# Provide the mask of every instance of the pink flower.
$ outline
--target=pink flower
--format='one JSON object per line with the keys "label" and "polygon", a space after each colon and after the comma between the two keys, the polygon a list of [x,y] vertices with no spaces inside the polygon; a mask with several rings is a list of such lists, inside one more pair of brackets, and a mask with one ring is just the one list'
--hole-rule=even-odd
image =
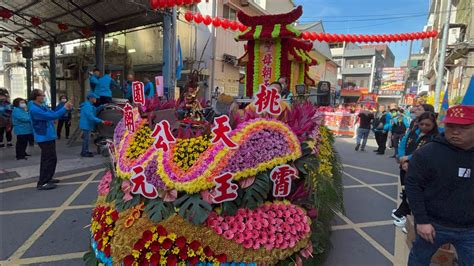
{"label": "pink flower", "polygon": [[256,221],[252,223],[254,224],[253,225],[254,229],[259,230],[262,228],[262,221]]}
{"label": "pink flower", "polygon": [[205,201],[210,204],[213,204],[212,200],[213,196],[212,192],[209,190],[205,190],[200,192],[201,198]]}
{"label": "pink flower", "polygon": [[275,219],[276,224],[275,222],[276,226],[281,226],[279,225],[283,224],[283,220],[279,218]]}
{"label": "pink flower", "polygon": [[112,175],[110,171],[107,171],[102,178],[98,186],[98,194],[101,195],[107,195],[109,192],[110,188],[110,184],[112,180]]}
{"label": "pink flower", "polygon": [[275,211],[277,217],[282,217],[283,215],[283,211],[282,211],[278,209]]}
{"label": "pink flower", "polygon": [[262,219],[262,226],[263,228],[267,228],[269,225],[269,221],[266,219]]}
{"label": "pink flower", "polygon": [[129,181],[125,180],[123,180],[121,185],[121,189],[123,192],[124,193],[123,200],[126,202],[132,199],[134,197],[131,194],[131,185]]}
{"label": "pink flower", "polygon": [[300,256],[299,255],[295,255],[295,262],[296,266],[303,266],[303,262]]}
{"label": "pink flower", "polygon": [[226,222],[230,224],[234,222],[235,220],[236,219],[232,216],[226,216],[225,219]]}
{"label": "pink flower", "polygon": [[313,246],[311,242],[309,242],[307,246],[303,249],[300,252],[301,255],[306,258],[313,257],[312,253],[313,251]]}
{"label": "pink flower", "polygon": [[244,235],[244,239],[247,240],[252,239],[252,235],[251,231],[245,231],[243,235]]}
{"label": "pink flower", "polygon": [[221,227],[217,226],[214,228],[214,230],[218,235],[222,235],[223,231]]}
{"label": "pink flower", "polygon": [[253,245],[253,249],[257,250],[258,249],[260,248],[260,244],[259,241],[255,241]]}
{"label": "pink flower", "polygon": [[177,191],[173,189],[169,189],[167,190],[159,190],[158,192],[158,196],[163,199],[164,202],[172,202],[176,200],[177,196]]}
{"label": "pink flower", "polygon": [[243,243],[243,247],[247,249],[248,249],[252,248],[253,244],[253,241],[250,239],[246,239]]}
{"label": "pink flower", "polygon": [[284,249],[288,248],[289,244],[288,241],[283,241],[280,245],[280,247],[278,248]]}
{"label": "pink flower", "polygon": [[259,237],[261,245],[262,244],[266,244],[268,239],[268,235],[265,231],[261,231]]}
{"label": "pink flower", "polygon": [[222,224],[221,222],[220,228],[221,226],[222,230],[226,231],[229,230],[229,225],[227,223],[223,222]]}
{"label": "pink flower", "polygon": [[265,245],[265,249],[268,251],[272,250],[274,248],[274,244],[272,242],[271,244],[267,244]]}
{"label": "pink flower", "polygon": [[289,225],[284,223],[281,225],[281,228],[283,232],[287,232],[291,230]]}
{"label": "pink flower", "polygon": [[237,231],[238,233],[238,224],[236,222],[232,222],[231,224],[230,222],[230,227],[229,231],[230,231],[235,234]]}
{"label": "pink flower", "polygon": [[283,235],[284,234],[278,233],[276,235],[276,243],[280,244],[283,243],[284,240]]}
{"label": "pink flower", "polygon": [[254,239],[258,239],[259,237],[259,232],[256,230],[251,230],[252,238]]}
{"label": "pink flower", "polygon": [[236,235],[235,233],[234,240],[234,241],[238,243],[238,244],[242,244],[245,240],[244,235],[241,233],[237,233]]}
{"label": "pink flower", "polygon": [[253,230],[253,226],[251,222],[247,221],[245,224],[246,226],[246,230]]}
{"label": "pink flower", "polygon": [[302,229],[302,225],[300,223],[296,223],[295,225],[294,223],[294,227],[296,231],[301,231]]}
{"label": "pink flower", "polygon": [[293,225],[294,223],[294,219],[290,217],[287,217],[286,219],[286,223],[290,225]]}
{"label": "pink flower", "polygon": [[305,233],[309,233],[310,231],[310,226],[307,224],[305,224],[304,227],[304,231]]}
{"label": "pink flower", "polygon": [[297,231],[294,226],[291,226],[290,229],[291,234],[296,235],[297,233]]}
{"label": "pink flower", "polygon": [[244,189],[249,187],[253,184],[255,180],[255,176],[251,177],[249,177],[245,179],[239,181],[239,184],[240,188]]}
{"label": "pink flower", "polygon": [[286,210],[286,212],[285,210],[283,214],[285,218],[290,218],[292,214],[289,210]]}
{"label": "pink flower", "polygon": [[268,244],[272,244],[272,246],[274,242],[275,244],[276,238],[275,234],[269,233],[268,236],[267,242]]}
{"label": "pink flower", "polygon": [[237,228],[238,232],[244,232],[245,228],[245,224],[242,222],[238,222],[237,224]]}
{"label": "pink flower", "polygon": [[228,231],[224,232],[223,236],[227,239],[230,240],[234,238],[234,233],[231,231]]}

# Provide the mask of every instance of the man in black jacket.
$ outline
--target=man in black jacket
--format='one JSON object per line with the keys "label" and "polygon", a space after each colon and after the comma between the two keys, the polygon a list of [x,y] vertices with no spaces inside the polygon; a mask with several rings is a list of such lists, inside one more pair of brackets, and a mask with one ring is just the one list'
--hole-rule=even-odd
{"label": "man in black jacket", "polygon": [[474,167],[474,106],[454,106],[448,109],[445,119],[445,134],[438,137],[415,152],[409,163],[406,185],[406,190],[411,209],[415,219],[417,236],[410,253],[408,265],[429,265],[432,256],[440,246],[446,243],[453,244],[457,251],[459,265],[474,265],[474,175],[473,171]]}

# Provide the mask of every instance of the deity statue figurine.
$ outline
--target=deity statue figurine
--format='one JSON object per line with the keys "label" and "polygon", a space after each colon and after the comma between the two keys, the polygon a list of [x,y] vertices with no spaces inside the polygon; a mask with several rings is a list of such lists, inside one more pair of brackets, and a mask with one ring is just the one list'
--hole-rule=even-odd
{"label": "deity statue figurine", "polygon": [[199,91],[199,88],[189,87],[188,88],[187,92],[184,93],[184,105],[183,107],[185,115],[184,114],[185,119],[188,119],[194,121],[202,121],[204,120],[203,109],[200,103],[197,98],[197,95]]}

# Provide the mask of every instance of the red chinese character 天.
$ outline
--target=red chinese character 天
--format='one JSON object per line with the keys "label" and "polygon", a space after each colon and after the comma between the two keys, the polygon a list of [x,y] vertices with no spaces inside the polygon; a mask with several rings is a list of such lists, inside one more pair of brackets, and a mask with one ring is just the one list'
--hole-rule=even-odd
{"label": "red chinese character \u5929", "polygon": [[213,203],[221,203],[227,201],[232,201],[236,199],[238,195],[237,191],[238,187],[239,186],[233,183],[232,182],[233,175],[230,173],[226,173],[224,174],[219,176],[215,178],[214,179],[215,184],[216,184],[214,197],[212,199]]}
{"label": "red chinese character \u5929", "polygon": [[131,178],[130,181],[132,182],[132,186],[131,193],[134,194],[138,194],[142,195],[147,198],[152,199],[154,199],[158,197],[158,192],[156,188],[151,184],[146,181],[146,177],[144,174],[144,168],[141,166],[137,166],[132,169],[134,173]]}
{"label": "red chinese character \u5929", "polygon": [[267,112],[273,115],[278,115],[281,113],[281,109],[280,104],[281,96],[276,88],[267,88],[267,85],[261,84],[259,88],[259,92],[257,93],[253,104],[256,106],[256,111],[258,115],[264,112]]}
{"label": "red chinese character \u5929", "polygon": [[271,171],[270,177],[274,184],[273,187],[273,196],[276,197],[284,197],[288,196],[291,190],[291,188],[292,178],[296,176],[297,171],[295,169],[288,165],[282,165],[275,168]]}
{"label": "red chinese character \u5929", "polygon": [[145,105],[145,100],[144,85],[143,83],[138,81],[134,81],[132,84],[132,90],[133,102],[137,104]]}
{"label": "red chinese character \u5929", "polygon": [[214,125],[212,129],[212,134],[213,132],[214,136],[211,142],[214,143],[221,141],[229,148],[233,149],[238,147],[238,145],[232,141],[228,134],[231,130],[231,128],[229,122],[229,118],[227,115],[223,115],[218,117],[214,119]]}
{"label": "red chinese character \u5929", "polygon": [[128,130],[128,131],[133,132],[135,131],[135,123],[134,119],[133,108],[131,105],[127,103],[124,108],[123,111],[124,116],[125,124]]}
{"label": "red chinese character \u5929", "polygon": [[157,150],[162,148],[164,152],[168,151],[170,143],[174,143],[176,140],[172,134],[171,132],[171,128],[169,122],[166,120],[164,120],[157,124],[156,124],[151,136],[156,139],[155,140],[154,145]]}

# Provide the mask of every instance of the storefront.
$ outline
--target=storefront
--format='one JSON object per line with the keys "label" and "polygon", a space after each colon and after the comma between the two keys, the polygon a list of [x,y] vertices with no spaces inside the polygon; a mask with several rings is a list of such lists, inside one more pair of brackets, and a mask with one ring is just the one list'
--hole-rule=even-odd
{"label": "storefront", "polygon": [[340,94],[342,101],[342,103],[357,103],[361,95],[366,94],[368,94],[369,90],[368,88],[352,87],[348,87],[341,90]]}

